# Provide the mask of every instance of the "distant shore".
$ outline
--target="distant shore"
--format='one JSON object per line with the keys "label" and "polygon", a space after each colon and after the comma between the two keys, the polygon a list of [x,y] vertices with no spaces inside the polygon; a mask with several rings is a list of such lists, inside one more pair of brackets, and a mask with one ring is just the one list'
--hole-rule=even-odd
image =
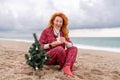
{"label": "distant shore", "polygon": [[31,45],[31,42],[18,41],[8,40],[0,40],[0,80],[33,80],[34,77],[34,79],[39,80],[120,80],[120,54],[116,54],[120,52],[114,52],[98,50],[93,50],[83,49],[79,48],[78,50],[78,54],[77,59],[74,66],[77,70],[72,73],[75,75],[75,78],[72,78],[66,75],[64,75],[58,70],[58,66],[51,66],[45,65],[42,71],[37,71],[35,76],[33,77],[33,70],[25,63],[25,59],[24,56],[27,52],[28,54],[28,50]]}

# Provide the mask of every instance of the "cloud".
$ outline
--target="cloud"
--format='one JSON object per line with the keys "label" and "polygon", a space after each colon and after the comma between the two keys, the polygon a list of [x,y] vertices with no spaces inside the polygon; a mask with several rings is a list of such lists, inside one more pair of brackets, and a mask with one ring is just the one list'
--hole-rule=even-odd
{"label": "cloud", "polygon": [[120,1],[118,0],[63,0],[58,1],[54,0],[0,0],[0,34],[6,34],[6,32],[12,33],[11,36],[18,33],[23,33],[27,35],[28,34],[30,34],[34,32],[38,33],[46,27],[51,16],[54,12],[62,12],[66,14],[68,16],[69,20],[69,29],[73,29],[90,28],[109,28],[114,27],[112,28],[119,27],[120,27],[120,14],[119,16],[120,10]]}
{"label": "cloud", "polygon": [[82,26],[80,27],[85,27],[83,26],[90,27],[97,27],[95,28],[103,27],[101,28],[108,27],[116,27],[120,26],[120,20],[118,19],[120,16],[120,15],[117,14],[120,13],[119,8],[120,8],[120,4],[119,1],[115,0],[116,1],[112,0],[107,1],[101,0],[80,0],[80,7],[81,13],[79,18],[80,19],[75,21],[79,21],[78,24]]}
{"label": "cloud", "polygon": [[111,29],[107,28],[102,28],[104,29],[80,29],[74,30],[70,30],[69,35],[71,37],[120,37],[120,28],[109,28]]}

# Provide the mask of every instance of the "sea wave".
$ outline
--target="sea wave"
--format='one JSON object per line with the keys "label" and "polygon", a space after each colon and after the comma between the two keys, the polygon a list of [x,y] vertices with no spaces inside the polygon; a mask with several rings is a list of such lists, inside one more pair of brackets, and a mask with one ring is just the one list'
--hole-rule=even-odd
{"label": "sea wave", "polygon": [[[74,44],[77,48],[86,49],[94,50],[98,50],[107,51],[116,52],[120,53],[120,48],[106,47],[93,46],[89,45],[78,44]],[[17,39],[8,39],[0,38],[0,40],[5,40],[12,41],[25,42],[31,42],[29,43],[35,42],[33,40],[29,40]]]}
{"label": "sea wave", "polygon": [[74,44],[77,48],[86,49],[94,50],[98,50],[107,51],[116,52],[120,53],[120,48],[117,48],[113,47],[115,48],[111,47],[102,47],[96,46],[86,45],[78,44]]}

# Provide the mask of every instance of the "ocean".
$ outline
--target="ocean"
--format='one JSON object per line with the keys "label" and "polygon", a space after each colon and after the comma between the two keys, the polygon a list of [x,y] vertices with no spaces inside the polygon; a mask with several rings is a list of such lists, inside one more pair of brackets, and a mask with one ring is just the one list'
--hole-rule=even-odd
{"label": "ocean", "polygon": [[74,45],[75,45],[79,48],[90,49],[99,50],[112,51],[116,52],[120,52],[120,37],[72,37],[70,38]]}
{"label": "ocean", "polygon": [[[85,49],[100,50],[108,51],[119,52],[120,54],[120,37],[70,37],[70,39],[73,43],[73,45],[77,46],[79,48]],[[33,42],[34,38],[33,40],[33,36],[32,38],[30,37],[26,38],[28,37],[24,38],[19,38],[5,39],[7,40],[11,40],[22,41],[29,42]],[[5,40],[4,38],[3,40]]]}

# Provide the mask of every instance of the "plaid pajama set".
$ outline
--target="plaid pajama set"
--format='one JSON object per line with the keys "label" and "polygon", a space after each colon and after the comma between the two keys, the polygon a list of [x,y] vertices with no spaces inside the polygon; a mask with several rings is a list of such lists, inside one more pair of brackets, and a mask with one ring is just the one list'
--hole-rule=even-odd
{"label": "plaid pajama set", "polygon": [[[70,66],[72,68],[73,65],[76,59],[77,53],[77,48],[74,46],[70,47],[65,49],[65,44],[64,43],[59,45],[58,45],[54,47],[46,49],[44,49],[50,56],[50,61],[47,62],[48,65],[51,65],[58,64],[60,67],[61,70],[64,66]],[[52,27],[48,27],[50,28],[46,28],[42,33],[40,37],[39,42],[40,43],[43,48],[45,44],[48,44],[54,42],[52,41],[56,41],[57,36],[55,35]],[[60,36],[62,37],[63,36],[62,32],[60,32]],[[66,40],[69,42],[71,42],[69,38]]]}

